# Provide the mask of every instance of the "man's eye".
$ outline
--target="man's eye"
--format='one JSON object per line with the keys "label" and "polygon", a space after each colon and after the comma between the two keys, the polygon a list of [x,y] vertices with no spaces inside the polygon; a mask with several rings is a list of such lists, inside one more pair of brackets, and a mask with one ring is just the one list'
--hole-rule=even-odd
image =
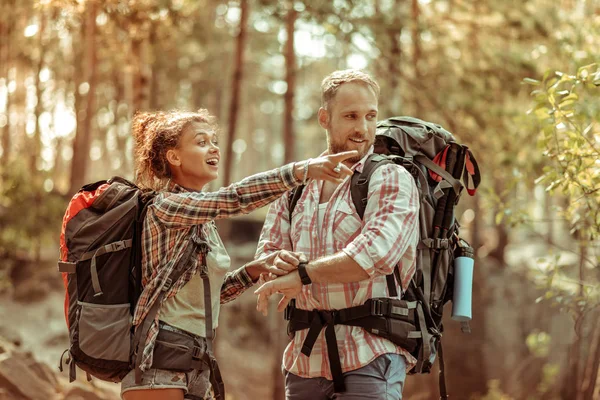
{"label": "man's eye", "polygon": [[369,117],[368,118],[372,120],[376,119],[377,115],[375,114],[371,114],[367,116]]}
{"label": "man's eye", "polygon": [[197,143],[201,146],[204,146],[206,143],[206,141],[200,141]]}
{"label": "man's eye", "polygon": [[217,141],[213,141],[213,144],[216,146],[220,145],[219,144],[219,142]]}
{"label": "man's eye", "polygon": [[350,114],[346,116],[348,117],[346,118],[353,119],[356,117],[355,114]]}

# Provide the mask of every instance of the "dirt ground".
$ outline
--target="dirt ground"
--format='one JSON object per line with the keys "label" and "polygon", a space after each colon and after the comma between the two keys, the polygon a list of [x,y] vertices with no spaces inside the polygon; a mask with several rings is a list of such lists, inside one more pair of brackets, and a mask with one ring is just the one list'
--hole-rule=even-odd
{"label": "dirt ground", "polygon": [[[272,356],[268,349],[269,338],[264,336],[269,332],[263,329],[252,329],[251,325],[260,324],[263,317],[254,310],[254,297],[250,291],[234,302],[223,307],[220,320],[220,326],[216,342],[217,356],[225,381],[228,400],[254,400],[271,398],[272,384],[271,370],[274,362],[279,362],[279,357]],[[64,293],[61,289],[60,276],[43,275],[52,282],[44,284],[44,295],[37,291],[35,296],[20,295],[15,297],[15,291],[10,291],[0,294],[0,335],[14,343],[20,343],[21,350],[32,353],[35,359],[48,365],[57,373],[61,355],[68,347],[68,333],[64,319],[63,309]],[[120,385],[94,380],[94,384],[104,388],[109,388],[114,394],[114,398],[118,399]],[[67,368],[61,373],[67,377]],[[79,374],[78,378],[83,378],[85,374]]]}

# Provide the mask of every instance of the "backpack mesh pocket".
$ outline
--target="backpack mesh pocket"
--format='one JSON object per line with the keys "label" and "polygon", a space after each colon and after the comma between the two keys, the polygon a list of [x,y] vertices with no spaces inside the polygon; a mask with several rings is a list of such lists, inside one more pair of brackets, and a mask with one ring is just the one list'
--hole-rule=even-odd
{"label": "backpack mesh pocket", "polygon": [[79,347],[85,354],[96,359],[109,360],[128,362],[130,358],[130,339],[131,325],[130,304],[105,305],[77,302],[80,307],[79,318]]}

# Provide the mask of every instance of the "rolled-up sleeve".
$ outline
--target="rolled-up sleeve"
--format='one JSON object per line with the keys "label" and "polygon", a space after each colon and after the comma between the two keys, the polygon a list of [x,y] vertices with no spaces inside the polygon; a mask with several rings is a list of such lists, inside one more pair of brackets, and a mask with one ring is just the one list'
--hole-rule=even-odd
{"label": "rolled-up sleeve", "polygon": [[169,228],[180,228],[205,223],[212,220],[230,217],[241,214],[245,214],[271,203],[287,191],[297,186],[300,182],[293,173],[293,162],[280,168],[251,176],[229,186],[214,192],[194,192],[172,193],[157,201],[151,206],[155,208],[155,214],[158,219]]}
{"label": "rolled-up sleeve", "polygon": [[227,303],[235,299],[254,284],[251,278],[243,266],[235,271],[227,273],[221,289],[220,301],[221,305]]}
{"label": "rolled-up sleeve", "polygon": [[417,188],[411,175],[402,167],[393,164],[389,164],[377,169],[373,174],[369,185],[368,200],[363,219],[365,222],[360,234],[355,237],[342,251],[360,265],[371,278],[381,275],[387,275],[392,273],[394,268],[404,256],[414,256],[419,236],[419,198]]}

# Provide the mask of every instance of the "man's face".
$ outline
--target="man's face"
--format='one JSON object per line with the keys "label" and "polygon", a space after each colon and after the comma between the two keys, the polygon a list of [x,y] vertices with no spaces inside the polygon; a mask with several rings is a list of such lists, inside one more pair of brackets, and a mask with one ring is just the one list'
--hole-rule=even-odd
{"label": "man's face", "polygon": [[373,144],[375,136],[378,107],[377,97],[370,87],[358,82],[349,82],[341,85],[326,110],[322,108],[319,111],[319,122],[327,131],[328,150],[330,154],[338,153],[344,151],[357,150],[360,154],[355,158],[349,159],[344,162],[351,165],[362,159]]}

